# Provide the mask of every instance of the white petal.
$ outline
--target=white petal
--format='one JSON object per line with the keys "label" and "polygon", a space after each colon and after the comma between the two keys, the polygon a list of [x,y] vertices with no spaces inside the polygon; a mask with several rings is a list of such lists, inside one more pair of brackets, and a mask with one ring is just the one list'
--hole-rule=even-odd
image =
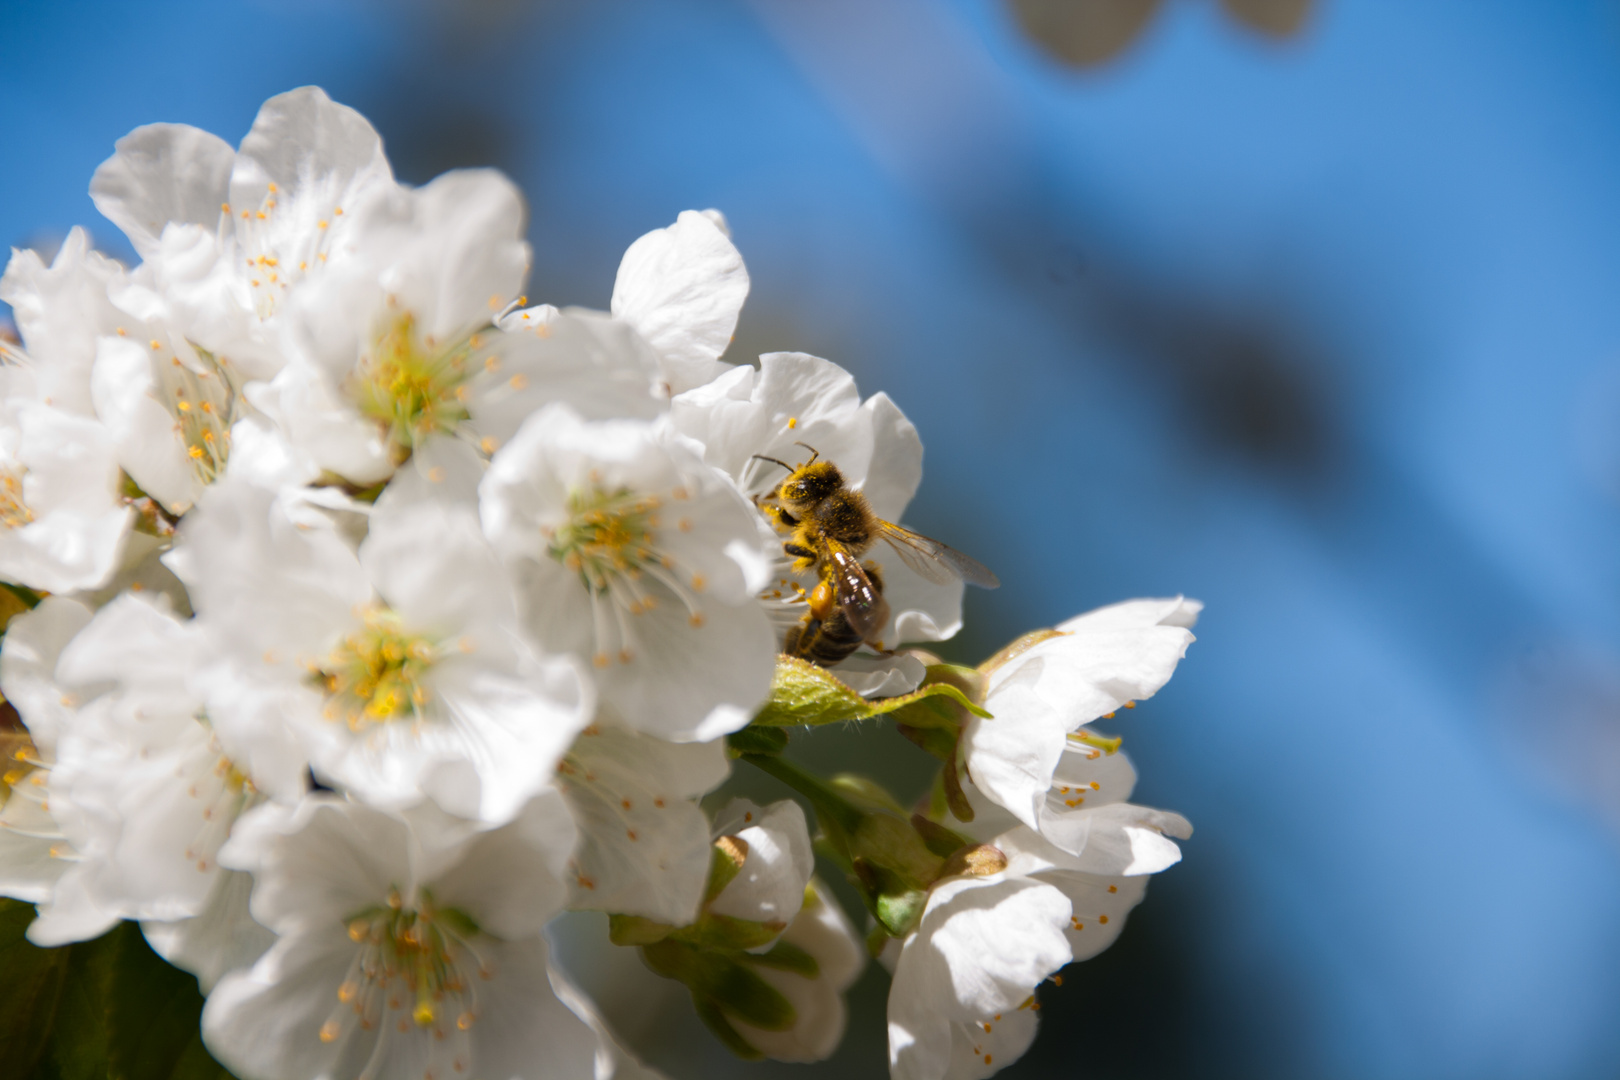
{"label": "white petal", "polygon": [[170,963],[197,976],[200,988],[206,995],[226,973],[252,966],[274,943],[276,936],[252,919],[248,906],[253,879],[246,873],[229,871],[217,875],[207,903],[195,917],[169,922],[144,921],[142,930],[152,949]]}
{"label": "white petal", "polygon": [[600,313],[573,307],[544,321],[525,322],[521,313],[507,318],[492,345],[498,363],[473,381],[470,408],[477,434],[491,438],[498,447],[510,441],[527,419],[547,404],[564,403],[585,419],[652,418],[662,410],[666,397],[653,391],[658,372],[656,356],[633,329]]}
{"label": "white petal", "polygon": [[710,839],[709,821],[692,799],[719,785],[730,771],[722,742],[675,744],[625,730],[592,726],[578,736],[557,776],[580,827],[581,843],[574,856],[570,907],[637,915],[670,925],[685,926],[696,920],[708,875]]}
{"label": "white petal", "polygon": [[717,360],[729,344],[749,288],[749,278],[739,253],[722,227],[703,213],[684,211],[673,225],[643,235],[627,249],[617,273],[611,304],[612,315],[633,325],[660,355],[672,394],[708,383],[725,369]]}
{"label": "white petal", "polygon": [[537,935],[548,920],[561,909],[567,896],[561,880],[576,837],[574,824],[561,793],[548,789],[529,802],[508,825],[478,835],[465,845],[457,860],[425,881],[439,904],[475,913],[480,926],[491,934],[509,940]]}
{"label": "white petal", "polygon": [[64,700],[64,692],[56,677],[57,662],[66,646],[91,621],[91,609],[76,600],[49,596],[31,611],[12,618],[0,648],[0,690],[17,709],[39,751],[53,755],[59,729],[74,703],[72,699]]}
{"label": "white petal", "polygon": [[91,197],[102,214],[121,228],[139,254],[146,258],[156,247],[167,223],[203,225],[213,230],[229,197],[228,185],[235,155],[230,146],[215,135],[187,125],[155,124],[137,128],[116,143],[116,153],[97,169],[90,186]]}
{"label": "white petal", "polygon": [[1037,986],[1072,958],[1063,932],[1072,912],[1067,898],[1056,888],[1031,879],[1000,875],[989,878],[950,878],[934,886],[918,930],[907,941],[896,970],[890,996],[892,1017],[896,1001],[921,1002],[922,1007],[949,1020],[976,1020],[990,1014],[1010,1012],[1030,996]]}

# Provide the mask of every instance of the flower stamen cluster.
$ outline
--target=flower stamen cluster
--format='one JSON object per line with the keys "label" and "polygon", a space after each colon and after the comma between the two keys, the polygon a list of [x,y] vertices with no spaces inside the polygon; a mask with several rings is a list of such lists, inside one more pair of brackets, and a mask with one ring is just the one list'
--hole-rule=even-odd
{"label": "flower stamen cluster", "polygon": [[[659,607],[659,598],[641,584],[644,576],[656,581],[686,607],[689,626],[701,628],[705,619],[697,598],[707,585],[702,573],[683,571],[676,557],[658,543],[665,498],[655,494],[639,494],[623,487],[608,492],[595,487],[569,493],[567,520],[546,534],[546,554],[580,576],[590,596],[598,646],[591,660],[596,667],[607,667],[612,654],[628,665],[636,655],[634,630],[625,616],[642,616]],[[675,528],[683,532],[691,531],[690,518],[678,517]],[[690,496],[678,486],[668,498],[681,502]]]}
{"label": "flower stamen cluster", "polygon": [[440,654],[438,644],[429,636],[407,630],[399,614],[375,604],[361,611],[363,629],[347,636],[319,663],[311,665],[311,680],[327,695],[326,718],[345,721],[351,731],[360,731],[368,726],[406,718],[420,719],[422,709],[433,696],[424,680]]}
{"label": "flower stamen cluster", "polygon": [[[435,906],[431,893],[423,888],[408,905],[397,888],[391,891],[385,904],[362,910],[346,920],[348,937],[360,947],[336,993],[338,1003],[316,1034],[322,1043],[336,1043],[354,1029],[378,1033],[377,1046],[362,1077],[374,1074],[373,1065],[382,1060],[390,1033],[423,1040],[428,1050],[430,1075],[464,1075],[470,1066],[469,1035],[480,1013],[478,985],[494,977],[493,963],[474,945],[482,933],[476,921],[456,908]],[[449,1073],[434,1067],[448,1061]]]}
{"label": "flower stamen cluster", "polygon": [[469,418],[466,383],[481,370],[486,341],[477,331],[447,345],[422,334],[412,313],[404,312],[388,316],[374,337],[371,350],[363,355],[352,376],[351,391],[361,414],[377,422],[384,430],[400,461],[430,436],[452,433]]}

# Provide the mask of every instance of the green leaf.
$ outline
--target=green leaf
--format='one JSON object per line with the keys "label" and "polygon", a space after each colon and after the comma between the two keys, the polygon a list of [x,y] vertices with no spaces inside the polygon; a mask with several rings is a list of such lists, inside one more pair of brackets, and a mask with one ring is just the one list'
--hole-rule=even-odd
{"label": "green leaf", "polygon": [[219,1080],[230,1076],[208,1053],[201,1042],[200,1019],[204,1001],[194,977],[172,966],[153,953],[134,924],[127,923],[114,933],[119,935],[118,952],[111,970],[108,1001],[108,1061],[111,1080]]}
{"label": "green leaf", "polygon": [[35,914],[31,905],[0,898],[0,1076],[22,1080],[231,1080],[230,1074],[214,1061],[202,1044],[199,1023],[203,1000],[192,976],[170,966],[151,952],[135,923],[123,923],[96,940],[50,949],[36,948],[23,937]]}
{"label": "green leaf", "polygon": [[30,1077],[46,1050],[68,969],[70,950],[42,950],[25,941],[24,934],[35,913],[31,905],[8,899],[0,899],[0,973],[0,1075]]}
{"label": "green leaf", "polygon": [[[936,696],[948,698],[976,715],[987,718],[992,715],[971,702],[957,687],[944,683],[928,684],[909,694],[878,700],[866,700],[825,669],[798,658],[779,655],[770,699],[754,720],[754,724],[769,727],[812,726],[869,719]],[[931,713],[921,718],[924,723],[938,723]],[[915,726],[921,726],[917,721],[907,720]]]}

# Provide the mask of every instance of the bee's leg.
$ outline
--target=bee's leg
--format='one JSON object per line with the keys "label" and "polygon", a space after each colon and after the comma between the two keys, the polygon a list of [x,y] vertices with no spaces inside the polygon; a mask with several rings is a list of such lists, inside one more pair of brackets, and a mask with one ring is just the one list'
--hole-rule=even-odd
{"label": "bee's leg", "polygon": [[794,557],[793,570],[797,572],[807,571],[815,565],[819,558],[816,551],[790,540],[783,544],[784,553]]}
{"label": "bee's leg", "polygon": [[781,528],[792,528],[797,526],[798,521],[793,517],[781,506],[768,503],[759,503],[758,508],[772,523]]}

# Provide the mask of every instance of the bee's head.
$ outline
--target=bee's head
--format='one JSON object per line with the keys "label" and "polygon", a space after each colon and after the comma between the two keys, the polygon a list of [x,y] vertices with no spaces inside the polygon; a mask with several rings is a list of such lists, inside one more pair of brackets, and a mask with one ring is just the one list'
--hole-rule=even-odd
{"label": "bee's head", "polygon": [[814,461],[794,470],[778,489],[778,497],[789,506],[814,506],[844,487],[844,481],[838,468],[831,461]]}

